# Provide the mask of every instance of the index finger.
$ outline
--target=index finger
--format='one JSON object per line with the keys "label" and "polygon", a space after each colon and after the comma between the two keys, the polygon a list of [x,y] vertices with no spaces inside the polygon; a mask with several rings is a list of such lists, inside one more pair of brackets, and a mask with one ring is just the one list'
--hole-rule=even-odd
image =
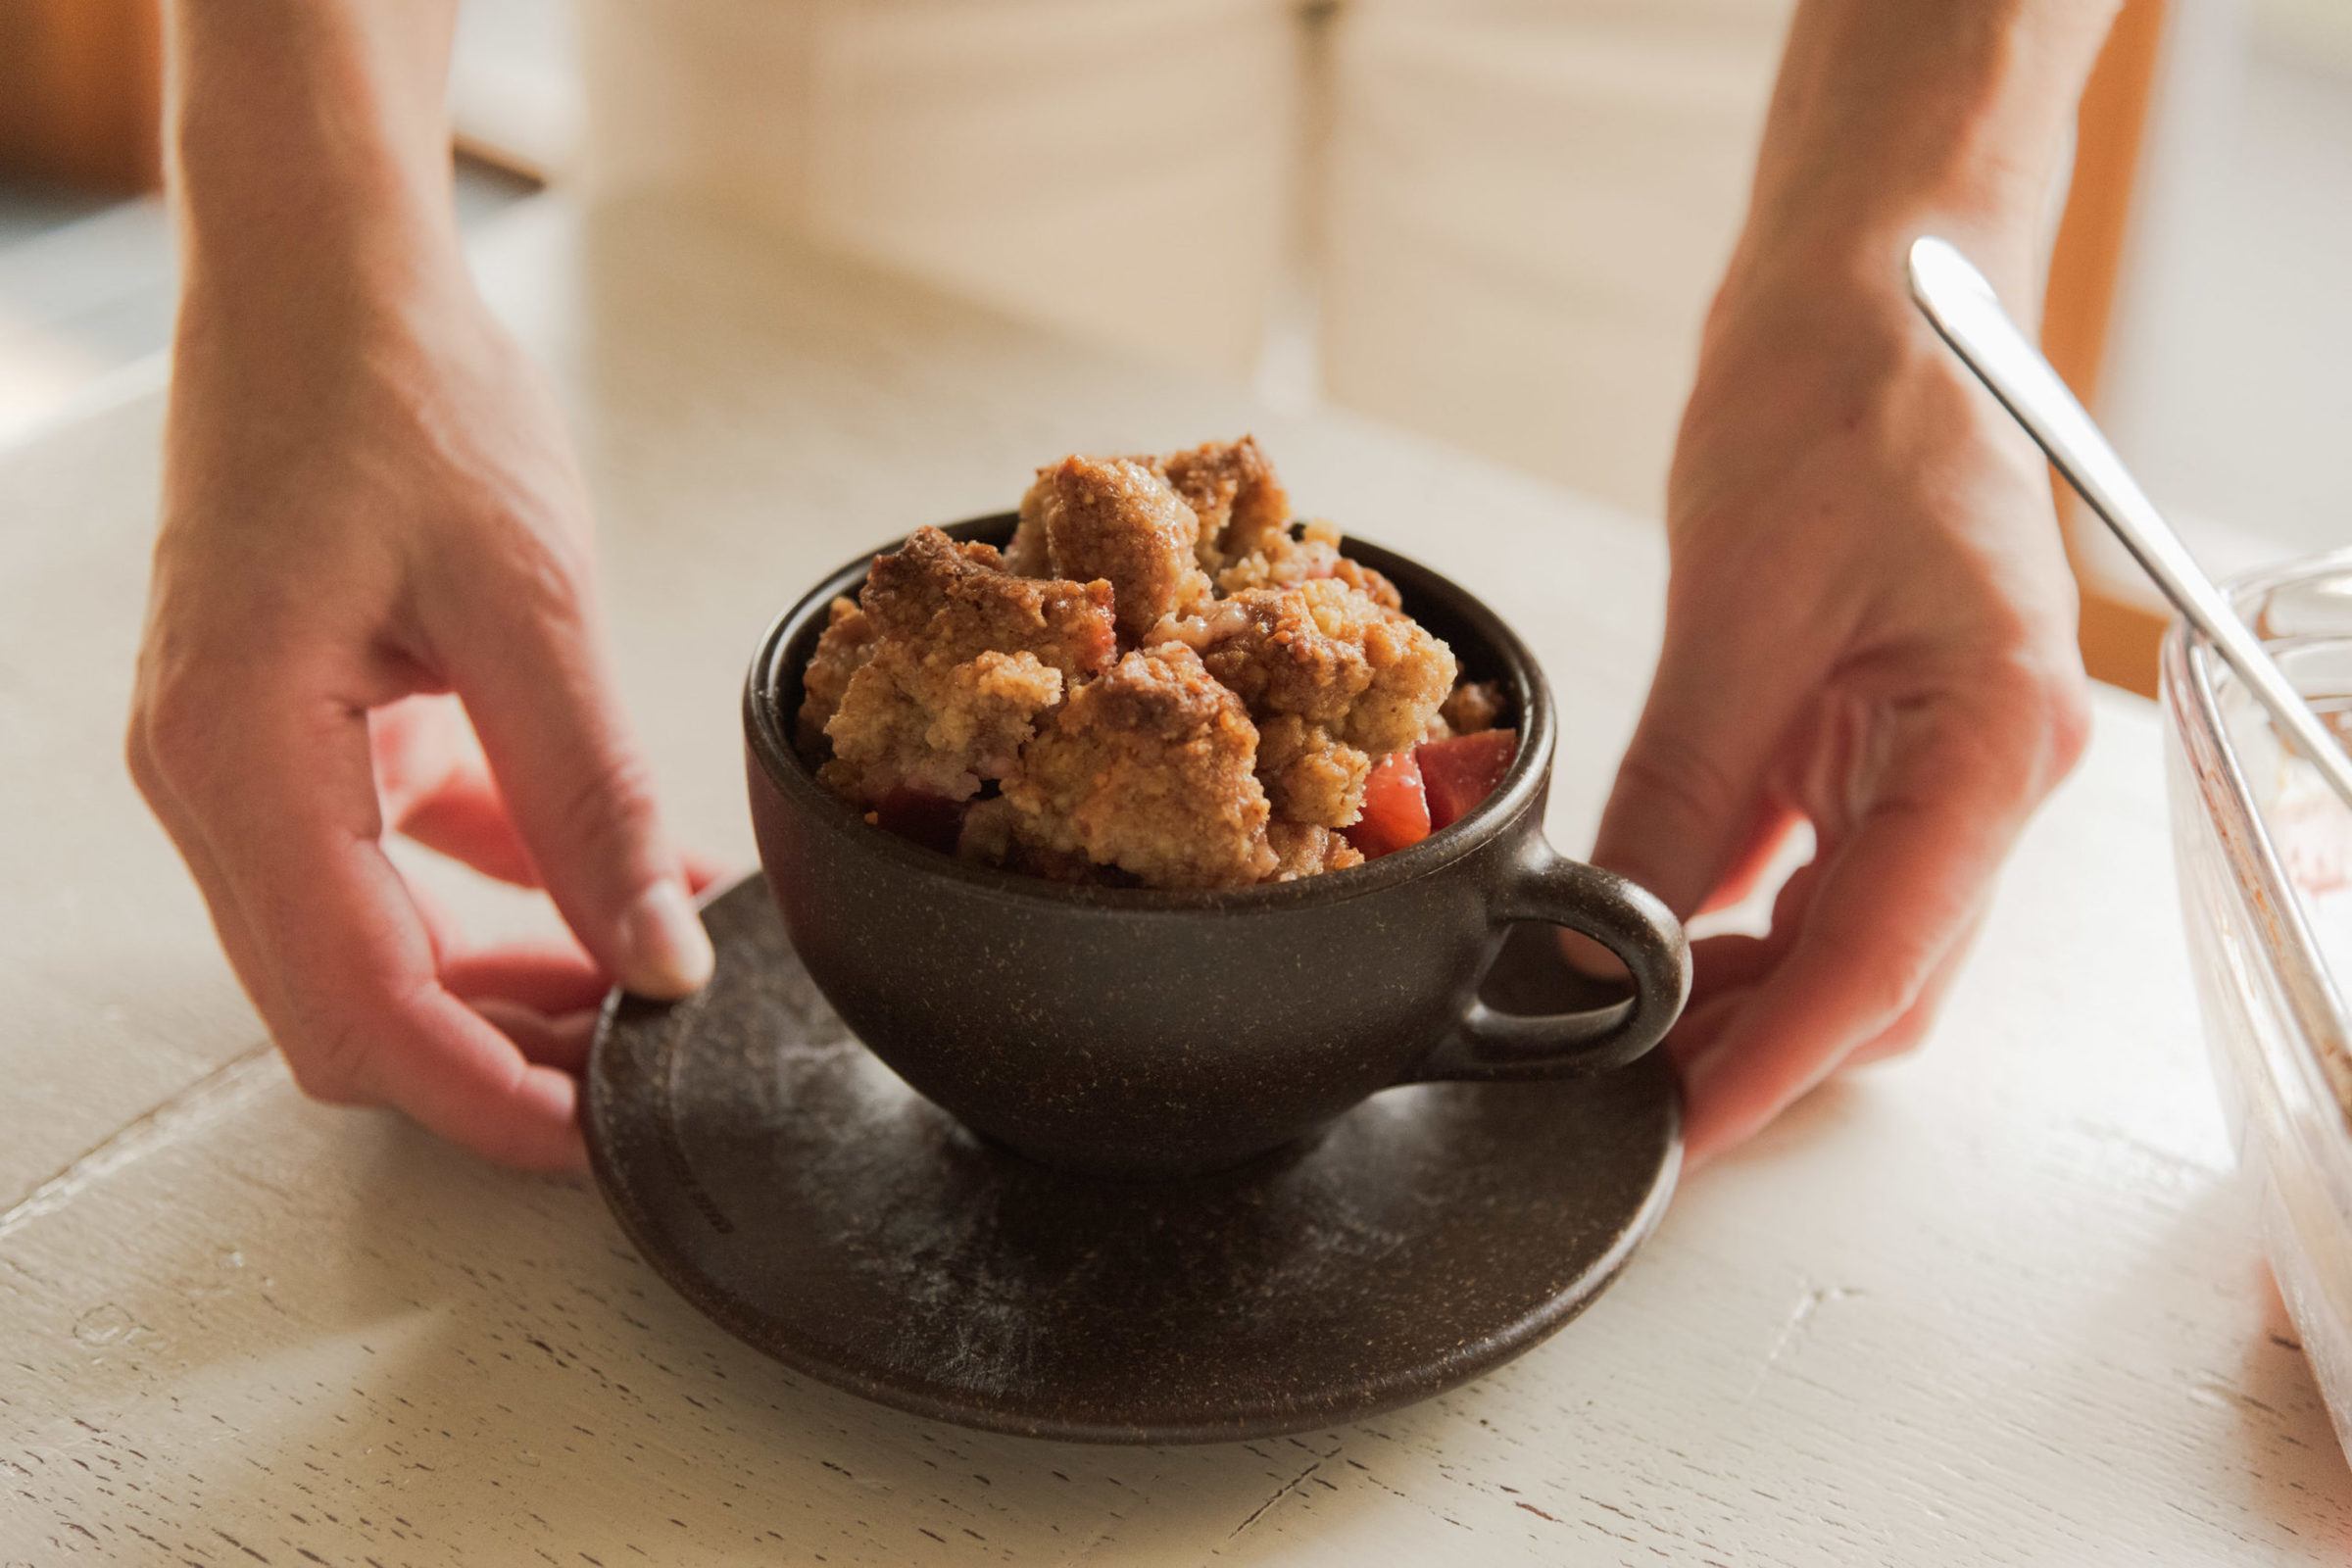
{"label": "index finger", "polygon": [[1687,1144],[1691,1159],[1702,1160],[1749,1136],[1911,1011],[1973,925],[1984,891],[2024,818],[2020,794],[1994,771],[1954,760],[1951,748],[1938,746],[1912,758],[1824,864],[1796,934],[1781,960],[1723,1023],[1713,1043],[1686,1069]]}
{"label": "index finger", "polygon": [[577,1086],[560,1070],[531,1063],[512,1042],[440,984],[430,935],[379,841],[382,828],[363,707],[329,696],[247,688],[203,732],[201,743],[178,742],[171,781],[235,903],[258,980],[256,1002],[304,1090],[326,1099],[379,1100],[404,1110],[434,1132],[502,1163],[544,1169],[574,1168],[584,1156],[575,1118]]}

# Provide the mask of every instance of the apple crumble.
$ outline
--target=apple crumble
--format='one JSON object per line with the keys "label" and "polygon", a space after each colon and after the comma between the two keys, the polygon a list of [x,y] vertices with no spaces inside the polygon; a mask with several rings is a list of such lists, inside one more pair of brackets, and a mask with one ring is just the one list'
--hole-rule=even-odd
{"label": "apple crumble", "polygon": [[1054,879],[1163,888],[1231,887],[1345,869],[1437,831],[1492,791],[1516,747],[1495,686],[1460,680],[1452,650],[1406,614],[1394,583],[1344,555],[1336,527],[1292,520],[1288,497],[1261,450],[1249,437],[1158,457],[1066,458],[1038,471],[1005,551],[924,528],[875,562],[857,600],[838,599],[805,673],[797,733],[821,781],[880,825],[965,858]]}

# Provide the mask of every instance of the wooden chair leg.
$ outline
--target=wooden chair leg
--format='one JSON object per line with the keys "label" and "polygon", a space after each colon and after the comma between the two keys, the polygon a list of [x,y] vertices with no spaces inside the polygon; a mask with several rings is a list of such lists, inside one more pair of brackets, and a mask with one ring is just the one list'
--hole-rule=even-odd
{"label": "wooden chair leg", "polygon": [[[2164,34],[2164,0],[2126,0],[2080,105],[2074,176],[2052,256],[2042,325],[2043,350],[2084,405],[2095,409],[2130,221],[2145,125]],[[2088,531],[2102,526],[2053,474],[2069,553],[2082,596],[2080,643],[2086,668],[2093,678],[2152,697],[2156,691],[2157,650],[2169,617],[2102,577],[2085,546]]]}
{"label": "wooden chair leg", "polygon": [[85,190],[127,192],[155,188],[161,181],[162,29],[159,0],[0,0],[0,173]]}

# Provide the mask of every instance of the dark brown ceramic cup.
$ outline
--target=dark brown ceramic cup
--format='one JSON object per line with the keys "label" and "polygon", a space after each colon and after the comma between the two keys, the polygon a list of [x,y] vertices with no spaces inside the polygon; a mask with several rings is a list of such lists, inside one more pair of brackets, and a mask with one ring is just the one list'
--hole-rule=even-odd
{"label": "dark brown ceramic cup", "polygon": [[[831,574],[770,628],[751,665],[745,703],[751,804],[763,865],[793,946],[820,990],[859,1039],[909,1084],[980,1133],[1045,1163],[1106,1174],[1176,1175],[1221,1169],[1302,1138],[1381,1089],[1420,1081],[1546,1078],[1606,1072],[1642,1054],[1662,1038],[1685,1003],[1690,971],[1685,934],[1668,908],[1641,887],[1553,852],[1541,833],[1555,735],[1550,694],[1525,646],[1489,609],[1445,578],[1394,553],[1351,541],[1347,552],[1396,581],[1409,612],[1452,646],[1466,675],[1502,683],[1522,736],[1514,762],[1494,794],[1467,817],[1417,845],[1355,868],[1279,884],[1204,892],[1068,886],[956,859],[874,827],[820,784],[790,743],[805,668],[834,597],[858,591],[870,555]],[[1502,1014],[1476,999],[1478,984],[1509,925],[1526,920],[1572,928],[1601,941],[1631,971],[1634,996],[1588,1011],[1537,1016]],[[1009,514],[954,526],[952,536],[1003,543],[1014,522]]]}

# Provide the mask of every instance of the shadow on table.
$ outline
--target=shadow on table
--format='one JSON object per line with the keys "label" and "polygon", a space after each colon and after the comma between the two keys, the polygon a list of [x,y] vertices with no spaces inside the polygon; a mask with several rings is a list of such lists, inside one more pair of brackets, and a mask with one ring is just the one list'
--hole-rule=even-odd
{"label": "shadow on table", "polygon": [[[585,1180],[516,1177],[460,1155],[393,1118],[292,1104],[284,1087],[233,1116],[212,1157],[238,1170],[212,1183],[202,1229],[170,1219],[177,1182],[156,1170],[166,1246],[147,1245],[141,1276],[109,1304],[123,1323],[171,1325],[119,1358],[57,1368],[90,1424],[138,1453],[139,1526],[149,1540],[342,1560],[625,1560],[633,1547],[658,1561],[930,1560],[954,1556],[1072,1559],[1088,1551],[1250,1557],[1290,1534],[1348,1524],[1355,1498],[1405,1495],[1463,1418],[1444,1399],[1357,1428],[1256,1443],[1159,1448],[1098,1447],[971,1433],[868,1404],[770,1363],[700,1317],[634,1256]],[[267,1152],[241,1141],[267,1127],[280,1144]],[[194,1310],[191,1280],[212,1280]]]}
{"label": "shadow on table", "polygon": [[[2265,1517],[2278,1518],[2301,1511],[2301,1498],[2315,1494],[2337,1496],[2352,1511],[2352,1477],[2311,1363],[2267,1264],[2259,1267],[2261,1313],[2249,1322],[2242,1360],[2233,1378],[2200,1378],[2192,1388],[2193,1397],[2229,1404],[2239,1417],[2246,1446],[2263,1457],[2244,1472],[2252,1505]],[[2352,1528],[2331,1543],[2338,1557],[2352,1549]]]}
{"label": "shadow on table", "polygon": [[[2248,1301],[2233,1352],[2171,1365],[2168,1374],[2180,1398],[2179,1423],[2229,1426],[2244,1462],[2211,1477],[2197,1505],[2207,1511],[2230,1510],[2250,1543],[2307,1545],[2310,1535],[2273,1522],[2311,1517],[2315,1501],[2328,1501],[2339,1528],[2330,1540],[2337,1560],[2352,1544],[2352,1477],[2305,1353],[2259,1254],[2259,1238],[2241,1176],[2180,1165],[2149,1171],[2147,1180],[2191,1182],[2199,1186],[2159,1226],[2138,1230],[2143,1214],[2102,1215],[2133,1250],[2132,1290],[2092,1306],[2066,1334],[2084,1359],[2128,1353],[2165,1335],[2165,1325],[2151,1321],[2154,1304],[2179,1298],[2180,1287],[2164,1276],[2184,1276]],[[2262,1276],[2251,1291],[2236,1272],[2249,1269]]]}
{"label": "shadow on table", "polygon": [[[480,1434],[472,1451],[493,1461],[502,1440],[529,1446],[564,1472],[587,1539],[643,1536],[649,1518],[699,1543],[733,1536],[748,1545],[777,1535],[816,1549],[930,1550],[926,1536],[962,1547],[1069,1552],[1116,1535],[1124,1552],[1152,1538],[1200,1548],[1229,1534],[1343,1443],[1344,1433],[1190,1447],[1111,1447],[976,1433],[880,1407],[777,1365],[706,1321],[636,1257],[586,1185],[541,1188],[563,1219],[559,1252],[519,1246],[508,1261],[472,1264],[466,1288],[443,1298],[435,1333],[389,1373],[384,1392],[415,1406],[428,1401]],[[412,1136],[382,1165],[400,1203],[369,1212],[367,1253],[386,1262],[384,1289],[400,1289],[398,1259],[440,1215],[477,1201],[484,1175]],[[1401,1419],[1447,1419],[1430,1408]]]}

